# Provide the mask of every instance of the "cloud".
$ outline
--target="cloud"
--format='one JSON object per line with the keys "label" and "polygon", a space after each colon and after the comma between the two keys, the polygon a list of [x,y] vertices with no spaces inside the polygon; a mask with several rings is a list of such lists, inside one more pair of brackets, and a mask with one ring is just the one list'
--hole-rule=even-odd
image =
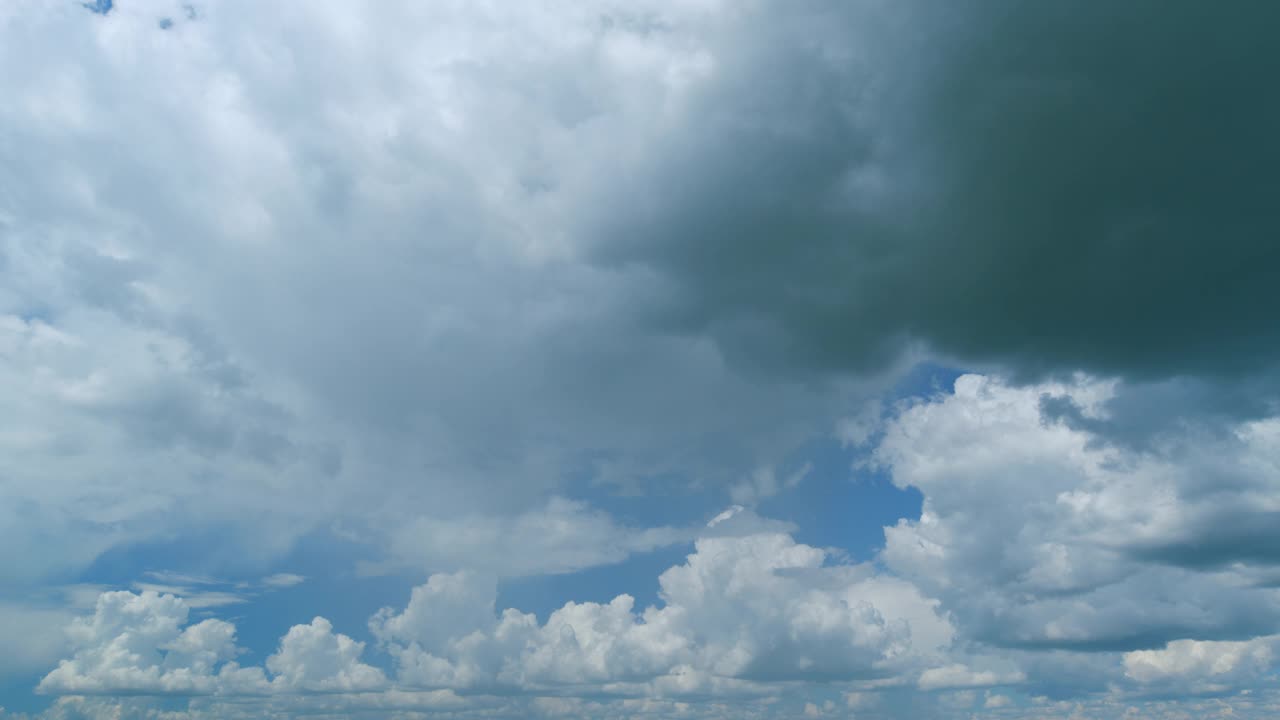
{"label": "cloud", "polygon": [[195,695],[213,693],[229,687],[241,692],[261,692],[267,685],[260,669],[241,668],[232,660],[237,653],[234,625],[214,618],[187,626],[188,608],[180,598],[148,592],[137,594],[121,591],[100,594],[93,617],[76,619],[67,630],[76,650],[71,658],[63,661],[39,683],[38,692],[65,694],[105,694],[138,693]]}
{"label": "cloud", "polygon": [[771,467],[758,468],[742,481],[732,486],[729,491],[730,498],[736,503],[752,504],[799,485],[812,470],[812,463],[807,463],[782,477],[778,477],[778,471]]}
{"label": "cloud", "polygon": [[[1221,522],[1230,516],[1248,518],[1268,513],[1277,489],[1271,468],[1279,450],[1272,420],[1239,423],[1225,440],[1188,434],[1158,452],[1137,452],[1097,443],[1093,434],[1041,417],[1042,397],[1069,397],[1087,413],[1102,413],[1114,386],[1083,378],[1072,383],[1014,387],[992,378],[970,375],[957,379],[954,393],[909,404],[891,422],[874,456],[891,471],[894,483],[919,488],[925,496],[921,517],[887,528],[883,558],[890,568],[942,600],[967,636],[999,647],[1128,650],[1157,647],[1177,638],[1244,639],[1266,632],[1280,617],[1280,596],[1250,579],[1271,564],[1269,532],[1260,528],[1246,541]],[[1181,552],[1184,547],[1202,548],[1199,553]]]}
{"label": "cloud", "polygon": [[[1273,511],[1277,445],[1274,418],[1237,421],[1209,431],[1197,423],[1167,430],[1141,446],[1108,441],[1113,400],[1128,390],[1125,384],[1079,376],[1071,381],[1018,386],[991,376],[965,375],[956,380],[954,392],[908,401],[895,408],[871,456],[901,487],[917,487],[924,495],[921,516],[885,528],[886,545],[879,558],[893,574],[912,582],[950,614],[957,632],[956,666],[929,668],[920,678],[920,686],[935,685],[953,669],[966,678],[991,670],[990,685],[1025,677],[1026,692],[1067,699],[1107,691],[1137,698],[1245,687],[1255,675],[1197,683],[1141,682],[1185,651],[1261,647],[1280,618],[1280,596],[1275,592],[1271,526],[1260,519]],[[1046,405],[1057,398],[1073,405],[1076,419],[1068,422]]]}
{"label": "cloud", "polygon": [[177,596],[188,608],[197,609],[210,608],[247,603],[260,594],[299,584],[306,580],[303,576],[287,573],[279,573],[263,578],[256,583],[242,581],[232,582],[209,576],[194,575],[170,571],[151,570],[142,574],[147,580],[134,581],[130,586],[135,591]]}
{"label": "cloud", "polygon": [[483,688],[499,687],[534,688],[589,684],[627,694],[640,693],[645,684],[665,696],[747,689],[746,683],[822,678],[847,679],[888,676],[940,653],[949,643],[952,629],[933,604],[909,585],[860,567],[825,566],[825,551],[799,544],[783,533],[761,532],[738,537],[700,537],[685,564],[669,569],[658,578],[663,606],[636,611],[632,597],[622,594],[609,603],[568,603],[540,624],[534,616],[512,610],[495,613],[496,588],[492,580],[470,574],[436,575],[416,589],[404,611],[383,610],[371,623],[371,629],[397,661],[401,682],[422,687]]}
{"label": "cloud", "polygon": [[0,636],[5,638],[6,651],[0,655],[0,677],[25,675],[45,671],[64,655],[67,648],[62,630],[72,619],[71,611],[57,607],[50,607],[35,603],[0,602]]}
{"label": "cloud", "polygon": [[1015,671],[1002,674],[991,670],[974,670],[962,664],[954,664],[945,666],[926,669],[920,676],[917,685],[923,690],[983,687],[1017,684],[1023,681],[1026,677],[1020,672]]}
{"label": "cloud", "polygon": [[987,709],[996,709],[1006,707],[1012,704],[1010,697],[1006,695],[988,693],[984,699],[983,707]]}
{"label": "cloud", "polygon": [[[474,515],[452,518],[420,517],[396,528],[387,544],[394,559],[391,564],[437,571],[467,570],[508,576],[550,573],[567,573],[593,566],[619,562],[633,554],[688,541],[693,531],[668,527],[634,528],[619,525],[612,517],[581,502],[555,496],[541,506],[512,517],[497,515]],[[366,571],[373,572],[387,567],[387,563],[366,566]]]}
{"label": "cloud", "polygon": [[864,566],[829,564],[826,551],[799,543],[783,532],[758,531],[749,535],[701,537],[684,563],[670,568],[658,578],[662,605],[638,610],[632,597],[623,594],[608,603],[568,602],[544,620],[512,608],[496,612],[496,578],[469,572],[435,574],[414,590],[404,609],[383,609],[370,620],[370,630],[393,662],[394,687],[381,670],[361,661],[365,644],[335,631],[324,617],[291,627],[262,667],[240,667],[233,624],[214,618],[188,625],[189,608],[181,598],[153,593],[103,592],[91,617],[76,619],[68,630],[76,649],[39,683],[41,692],[60,695],[166,694],[255,698],[292,693],[369,694],[369,704],[395,702],[385,694],[442,690],[497,694],[683,698],[763,696],[788,683],[891,678],[936,663],[949,646],[954,630],[933,602],[908,584]]}
{"label": "cloud", "polygon": [[[471,572],[437,573],[413,590],[405,607],[381,609],[368,623],[389,671],[365,663],[365,644],[339,632],[323,617],[291,627],[262,667],[240,667],[233,625],[214,618],[191,624],[183,600],[153,593],[103,592],[91,617],[77,619],[69,630],[76,650],[41,682],[41,692],[62,696],[174,695],[188,697],[192,716],[270,715],[416,712],[442,709],[502,717],[585,713],[638,717],[675,713],[703,717],[736,716],[752,703],[774,718],[786,697],[825,716],[835,713],[835,703],[811,692],[848,687],[844,704],[869,717],[893,717],[911,707],[929,717],[951,718],[980,704],[992,710],[1016,710],[1020,701],[988,690],[983,698],[974,689],[1006,686],[1021,698],[1075,684],[1074,697],[1141,703],[1153,712],[1169,693],[1216,695],[1253,686],[1274,668],[1274,636],[1239,641],[1175,640],[1156,648],[1117,653],[1029,648],[999,651],[990,641],[974,637],[967,611],[946,588],[935,601],[909,582],[866,565],[845,565],[767,525],[744,526],[739,534],[716,534],[716,527],[751,511],[738,509],[696,541],[693,553],[658,577],[660,604],[639,610],[628,594],[604,603],[570,601],[544,618],[510,608],[498,612],[496,576]],[[125,699],[85,705],[87,713],[121,713]],[[1107,679],[1106,693],[1082,693],[1096,675]],[[54,708],[83,703],[65,697]],[[994,393],[1024,391],[994,385]],[[918,688],[922,698],[903,694]]]}
{"label": "cloud", "polygon": [[246,602],[248,598],[234,593],[214,591],[193,591],[186,587],[143,582],[136,582],[131,585],[134,590],[141,592],[150,592],[158,594],[169,594],[182,597],[187,606],[193,608],[207,608],[238,604]]}
{"label": "cloud", "polygon": [[188,625],[189,605],[180,598],[148,591],[136,594],[125,591],[102,592],[91,617],[76,619],[67,630],[75,651],[40,681],[38,692],[62,695],[114,695],[131,694],[196,696],[207,695],[252,696],[303,691],[360,691],[385,687],[385,679],[380,671],[359,661],[364,644],[333,631],[327,619],[316,617],[310,624],[293,626],[281,640],[278,650],[265,660],[271,679],[260,667],[242,667],[234,660],[241,652],[235,643],[236,630],[233,624],[213,617]]}
{"label": "cloud", "polygon": [[1161,649],[1135,651],[1124,654],[1125,676],[1145,685],[1158,683],[1175,684],[1186,690],[1200,689],[1207,684],[1216,691],[1226,686],[1241,684],[1241,680],[1251,680],[1275,668],[1276,635],[1242,641],[1211,641],[1179,640],[1171,642]]}
{"label": "cloud", "polygon": [[296,586],[306,581],[306,577],[292,573],[276,573],[261,579],[261,583],[264,587],[271,588],[284,588]]}
{"label": "cloud", "polygon": [[819,3],[781,17],[758,5],[740,15],[741,41],[719,49],[714,82],[687,104],[687,122],[663,125],[619,183],[607,186],[594,225],[601,262],[648,269],[657,278],[638,300],[661,328],[713,337],[731,361],[799,375],[878,366],[918,343],[965,366],[995,364],[1022,378],[1078,370],[1137,379],[1190,375],[1243,377],[1273,370],[1279,337],[1264,308],[1277,304],[1275,218],[1267,209],[1268,176],[1280,153],[1272,128],[1280,103],[1255,91],[1261,69],[1275,64],[1278,52],[1258,29],[1275,19],[1273,8],[1237,7],[1224,11],[1191,1],[1062,8],[1003,2],[941,11],[929,3]]}
{"label": "cloud", "polygon": [[266,668],[277,675],[271,683],[291,689],[318,691],[355,691],[376,689],[385,685],[386,681],[381,671],[359,661],[365,645],[344,635],[333,633],[331,624],[325,618],[316,617],[307,625],[294,625],[281,640],[279,651],[266,659]]}
{"label": "cloud", "polygon": [[[223,718],[236,698],[272,714],[416,713],[478,702],[495,715],[730,714],[715,702],[759,696],[764,714],[823,710],[825,700],[774,694],[821,678],[852,694],[1013,683],[1045,696],[1044,715],[1119,715],[1118,699],[1189,689],[1223,693],[1261,677],[1265,642],[1280,621],[1277,449],[1278,252],[1273,183],[1280,103],[1266,88],[1277,8],[1149,0],[1066,8],[1006,0],[945,10],[924,2],[606,2],[520,4],[313,1],[299,9],[241,0],[206,5],[136,1],[5,3],[0,21],[0,445],[0,584],[19,597],[90,579],[96,559],[157,544],[191,551],[187,577],[149,577],[72,626],[72,652],[41,684],[45,692],[192,694],[191,711]],[[875,566],[841,566],[782,523],[739,510],[698,531],[618,509],[632,497],[756,504],[792,486],[809,491],[799,453],[832,432],[925,497],[924,513],[891,527]],[[378,615],[376,640],[395,662],[384,670],[322,618],[292,628],[264,668],[241,667],[232,625],[188,614],[301,580],[276,566],[302,541],[340,529],[367,542],[365,570],[430,573],[405,608]],[[494,605],[497,578],[580,571],[695,537],[694,553],[661,576],[662,603],[571,603],[542,618]],[[962,377],[955,394],[895,405],[885,390],[921,359],[1000,374]],[[47,630],[60,614],[4,599],[21,666],[57,652]],[[155,703],[63,696],[50,713],[158,715]],[[197,580],[195,573],[266,579],[231,590]],[[1268,699],[1232,711],[1266,715]],[[980,692],[934,693],[976,704]]]}
{"label": "cloud", "polygon": [[[200,560],[206,573],[262,574],[301,538],[342,522],[399,548],[464,516],[497,526],[524,521],[574,484],[633,493],[730,486],[758,467],[773,466],[881,380],[833,378],[810,382],[770,381],[728,364],[714,341],[650,327],[632,312],[632,300],[651,278],[598,265],[586,249],[596,239],[579,220],[619,175],[618,148],[637,147],[662,124],[688,122],[688,99],[717,77],[717,55],[743,40],[737,12],[724,4],[610,3],[591,8],[561,3],[494,14],[481,6],[398,3],[374,10],[321,1],[296,14],[245,1],[187,12],[177,3],[129,2],[100,17],[73,6],[22,4],[0,26],[0,88],[7,97],[0,202],[0,386],[12,409],[0,423],[0,470],[7,478],[2,539],[21,559],[0,569],[13,583],[67,582],[104,552],[177,535],[215,535]],[[648,542],[625,537],[601,543],[608,551],[560,565],[613,560]],[[497,557],[508,549],[499,541],[474,553]],[[512,573],[543,572],[538,562],[517,568]],[[158,20],[191,16],[162,31]]]}

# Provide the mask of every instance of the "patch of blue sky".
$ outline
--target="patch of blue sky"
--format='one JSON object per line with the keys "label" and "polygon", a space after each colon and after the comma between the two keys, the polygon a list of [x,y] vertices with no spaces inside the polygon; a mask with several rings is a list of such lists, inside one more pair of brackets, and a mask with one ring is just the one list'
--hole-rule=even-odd
{"label": "patch of blue sky", "polygon": [[43,711],[52,705],[53,698],[36,694],[32,691],[49,669],[34,673],[17,673],[0,675],[0,707],[7,713],[18,713],[35,714]]}
{"label": "patch of blue sky", "polygon": [[924,362],[916,365],[901,377],[889,393],[889,401],[894,402],[905,399],[917,399],[953,393],[955,380],[969,371],[928,362]]}
{"label": "patch of blue sky", "polygon": [[[806,544],[843,551],[855,562],[872,561],[884,545],[883,527],[894,525],[901,518],[919,518],[923,497],[915,488],[898,488],[885,471],[868,464],[871,444],[861,447],[849,447],[833,434],[816,439],[795,453],[784,468],[810,466],[809,472],[797,486],[761,500],[756,510],[762,515],[795,524],[795,539]],[[952,393],[955,379],[964,373],[960,370],[931,363],[922,363],[909,370],[881,401],[887,408],[902,400],[922,398]]]}
{"label": "patch of blue sky", "polygon": [[845,448],[838,440],[830,439],[815,443],[806,450],[807,461],[811,466],[809,473],[796,487],[760,501],[757,512],[766,517],[789,522],[796,526],[795,537],[799,542],[819,547],[840,549],[856,562],[872,560],[884,543],[883,527],[894,524],[901,518],[917,518],[921,511],[922,495],[914,489],[898,489],[882,471],[854,467],[855,463],[865,457],[867,451]]}
{"label": "patch of blue sky", "polygon": [[93,0],[90,2],[84,2],[81,6],[90,11],[102,15],[107,15],[113,9],[114,5],[113,0]]}
{"label": "patch of blue sky", "polygon": [[[845,447],[833,434],[812,441],[789,457],[778,474],[782,477],[807,464],[811,469],[797,486],[760,500],[755,509],[763,516],[794,524],[796,540],[819,547],[839,549],[855,562],[872,561],[884,544],[883,527],[896,524],[900,518],[918,519],[923,497],[915,488],[898,489],[884,471],[864,466],[869,449]],[[568,600],[607,602],[623,592],[634,596],[637,608],[659,603],[657,577],[663,570],[683,562],[692,546],[683,544],[633,556],[620,563],[587,569],[573,574],[539,576],[508,580],[500,586],[499,607],[514,607],[537,614],[541,620]],[[722,488],[703,488],[675,495],[651,494],[617,496],[579,483],[580,497],[611,513],[619,522],[640,527],[660,523],[684,527],[697,527],[731,504]],[[909,370],[884,400],[886,406],[904,399],[929,397],[952,392],[955,379],[964,373],[957,369],[926,363]]]}
{"label": "patch of blue sky", "polygon": [[545,575],[506,579],[499,584],[498,609],[510,607],[536,614],[540,622],[545,622],[549,615],[569,601],[607,603],[623,593],[634,597],[636,610],[649,606],[660,606],[658,576],[670,567],[682,564],[692,549],[691,544],[681,544],[645,553],[636,554],[619,563],[598,566],[567,574]]}
{"label": "patch of blue sky", "polygon": [[250,602],[233,610],[239,617],[234,619],[242,645],[248,652],[239,659],[242,664],[261,664],[275,650],[279,640],[292,625],[309,622],[315,616],[323,616],[332,622],[335,631],[366,643],[365,661],[386,667],[386,658],[380,657],[368,628],[368,619],[383,607],[403,608],[408,601],[412,588],[425,581],[425,574],[408,572],[379,575],[362,575],[357,571],[361,562],[374,559],[366,547],[352,544],[325,532],[315,532],[303,538],[289,555],[276,564],[274,571],[298,574],[307,578],[303,583],[257,594]]}

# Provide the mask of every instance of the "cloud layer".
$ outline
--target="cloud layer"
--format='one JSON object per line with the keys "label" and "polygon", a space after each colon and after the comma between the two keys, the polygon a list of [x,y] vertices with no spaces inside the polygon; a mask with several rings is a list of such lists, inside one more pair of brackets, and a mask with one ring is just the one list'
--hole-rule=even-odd
{"label": "cloud layer", "polygon": [[[935,2],[702,0],[310,3],[13,0],[0,9],[0,524],[0,634],[10,641],[0,672],[53,698],[44,717],[407,717],[435,712],[503,717],[1093,717],[1274,714],[1280,599],[1279,226],[1274,208],[1280,100],[1266,89],[1280,58],[1278,6],[1172,0],[1062,7],[1005,0],[941,8]],[[310,612],[282,623],[253,663],[229,612],[251,614],[269,593],[310,592],[313,572],[283,563],[321,546],[352,594],[369,575],[412,578],[408,600],[353,628]],[[859,483],[883,476],[924,506],[885,528],[883,548],[822,547],[834,535],[796,505],[830,511],[824,488],[836,444]],[[503,584],[652,558],[655,552],[688,554],[651,578],[657,600],[569,590],[548,613],[502,606]],[[930,393],[909,370],[923,363],[973,372]]]}
{"label": "cloud layer", "polygon": [[[755,696],[767,694],[769,685],[787,681],[884,679],[915,672],[947,650],[954,630],[932,602],[907,583],[881,575],[869,566],[829,565],[826,553],[777,532],[755,532],[745,535],[713,535],[699,539],[684,564],[670,568],[658,578],[662,605],[638,611],[631,596],[621,595],[607,604],[569,602],[540,623],[536,616],[511,608],[497,614],[495,579],[468,572],[434,575],[414,589],[405,608],[383,610],[370,619],[370,630],[393,660],[396,688],[496,693],[527,691],[632,697]],[[189,606],[176,596],[118,591],[100,595],[93,616],[76,620],[68,630],[77,650],[41,681],[41,692],[63,694],[149,694],[253,696],[304,691],[353,693],[388,690],[392,685],[382,671],[361,661],[364,645],[336,631],[325,617],[291,627],[262,668],[239,666],[234,624],[215,618],[189,624]]]}
{"label": "cloud layer", "polygon": [[1084,416],[1103,420],[1117,384],[1080,377],[1072,382],[1017,387],[983,375],[957,378],[954,392],[903,402],[880,428],[868,461],[883,465],[896,483],[920,488],[925,498],[921,517],[888,527],[879,565],[846,563],[736,506],[718,516],[702,531],[687,559],[657,577],[660,604],[640,610],[628,594],[605,603],[571,601],[542,619],[514,608],[498,611],[496,576],[469,571],[436,574],[414,589],[404,608],[385,608],[370,619],[369,630],[391,662],[385,672],[362,660],[363,644],[333,630],[324,617],[288,630],[263,670],[235,664],[234,627],[215,618],[186,626],[187,606],[175,597],[121,592],[102,595],[94,616],[71,626],[79,650],[41,682],[52,693],[176,693],[250,697],[304,691],[340,693],[355,707],[373,708],[397,693],[453,693],[472,707],[503,696],[556,698],[568,703],[599,701],[625,715],[624,703],[639,699],[730,704],[839,688],[876,717],[897,717],[907,696],[937,718],[977,706],[1014,714],[1070,696],[1153,706],[1169,693],[1214,696],[1248,691],[1274,677],[1280,604],[1272,559],[1248,543],[1207,563],[1187,553],[1154,552],[1172,545],[1215,548],[1216,525],[1200,520],[1246,504],[1266,513],[1280,446],[1274,420],[1241,422],[1228,436],[1188,434],[1156,451],[1118,447],[1043,412],[1048,399],[1069,399]]}

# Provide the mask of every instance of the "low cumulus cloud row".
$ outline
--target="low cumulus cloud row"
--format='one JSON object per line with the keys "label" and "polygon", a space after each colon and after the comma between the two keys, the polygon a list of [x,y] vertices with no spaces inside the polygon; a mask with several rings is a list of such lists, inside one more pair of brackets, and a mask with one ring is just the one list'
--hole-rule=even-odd
{"label": "low cumulus cloud row", "polygon": [[[807,679],[815,674],[838,678],[876,678],[901,674],[937,656],[950,642],[953,628],[913,586],[863,566],[827,566],[825,551],[797,543],[784,532],[700,537],[685,564],[671,568],[658,578],[663,605],[638,611],[631,596],[621,595],[608,604],[569,602],[540,624],[535,616],[512,609],[495,612],[496,579],[471,573],[436,574],[413,591],[406,608],[380,611],[368,627],[393,659],[397,686],[489,692],[594,688],[591,692],[625,696],[762,695],[770,682]],[[76,620],[69,632],[78,650],[41,681],[42,692],[73,694],[147,693],[217,695],[374,691],[391,687],[383,672],[362,662],[363,644],[335,631],[324,617],[290,629],[262,668],[239,667],[233,624],[212,618],[188,625],[189,606],[176,596],[119,591],[102,594],[92,617]]]}
{"label": "low cumulus cloud row", "polygon": [[[237,665],[233,625],[213,618],[190,624],[183,600],[152,592],[103,594],[92,617],[77,620],[70,630],[78,649],[40,682],[42,692],[61,694],[155,693],[247,697],[315,692],[363,695],[350,702],[380,703],[418,693],[463,707],[511,695],[587,700],[591,698],[742,701],[784,696],[797,685],[828,684],[862,703],[909,688],[995,710],[1040,698],[1080,695],[1140,703],[1170,692],[1215,696],[1265,686],[1277,666],[1280,587],[1270,558],[1257,555],[1280,526],[1261,522],[1245,527],[1255,542],[1231,545],[1219,538],[1243,530],[1218,521],[1225,514],[1277,512],[1280,419],[1249,421],[1215,436],[1190,428],[1142,452],[1118,446],[1072,423],[1107,420],[1115,384],[1080,378],[1074,382],[1015,387],[988,376],[959,377],[952,392],[904,403],[875,431],[870,461],[888,467],[895,482],[924,492],[922,516],[885,528],[886,546],[875,563],[848,564],[735,506],[704,527],[685,561],[658,576],[660,604],[641,609],[625,594],[608,603],[569,602],[543,620],[517,609],[497,609],[496,577],[473,572],[439,573],[414,589],[404,608],[386,608],[370,619],[369,630],[390,665],[385,671],[367,663],[363,644],[335,631],[324,617],[290,629],[262,668]],[[1066,401],[1080,410],[1076,421],[1064,420],[1047,409]],[[1171,549],[1202,548],[1201,555]]]}

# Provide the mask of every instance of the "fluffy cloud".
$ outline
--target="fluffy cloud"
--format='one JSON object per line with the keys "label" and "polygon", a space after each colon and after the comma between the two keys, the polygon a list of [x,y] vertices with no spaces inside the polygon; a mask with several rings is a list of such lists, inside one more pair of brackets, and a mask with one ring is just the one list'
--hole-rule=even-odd
{"label": "fluffy cloud", "polygon": [[425,687],[492,688],[498,686],[533,688],[590,684],[626,694],[638,694],[646,689],[664,696],[751,690],[748,683],[814,679],[851,679],[889,676],[930,660],[946,649],[953,630],[931,602],[906,583],[877,575],[867,567],[825,566],[826,553],[778,533],[759,533],[739,536],[700,538],[685,564],[669,569],[659,577],[662,606],[636,611],[632,597],[622,594],[609,603],[568,603],[539,624],[535,617],[512,609],[496,615],[494,582],[471,574],[437,575],[415,590],[407,607],[399,613],[386,609],[371,621],[371,629],[397,660],[401,682]]}
{"label": "fluffy cloud", "polygon": [[39,691],[51,693],[143,693],[210,694],[229,687],[239,692],[264,691],[266,682],[260,670],[239,667],[232,659],[237,654],[234,626],[222,620],[209,619],[187,626],[188,606],[178,597],[147,592],[136,594],[120,591],[101,594],[92,617],[77,619],[67,631],[76,648],[73,658],[63,661],[40,682]]}
{"label": "fluffy cloud", "polygon": [[332,633],[332,624],[324,618],[316,616],[309,625],[296,625],[281,639],[279,651],[266,659],[266,668],[277,675],[271,682],[290,689],[320,691],[356,691],[374,689],[385,685],[385,679],[380,671],[359,661],[365,645],[344,635]]}
{"label": "fluffy cloud", "polygon": [[918,679],[918,686],[923,690],[980,687],[1016,684],[1021,682],[1026,678],[1022,673],[1016,671],[1001,673],[990,670],[975,670],[962,664],[954,664],[925,670]]}
{"label": "fluffy cloud", "polygon": [[1126,676],[1145,685],[1161,683],[1181,685],[1184,690],[1189,688],[1203,691],[1206,684],[1213,691],[1252,679],[1275,668],[1277,644],[1280,640],[1277,636],[1267,636],[1245,641],[1209,641],[1181,640],[1170,642],[1162,649],[1134,651],[1125,654],[1123,659]]}
{"label": "fluffy cloud", "polygon": [[39,689],[43,693],[93,695],[148,694],[256,696],[279,692],[316,691],[363,691],[386,685],[382,672],[359,661],[364,645],[336,632],[325,618],[315,618],[310,624],[293,626],[281,640],[279,650],[268,658],[265,666],[274,676],[269,680],[261,667],[241,667],[234,659],[240,652],[235,643],[235,627],[229,622],[212,618],[188,625],[189,608],[181,598],[148,591],[137,594],[119,590],[101,594],[92,617],[75,619],[67,631],[76,649],[70,659],[64,660],[40,682]]}
{"label": "fluffy cloud", "polygon": [[919,488],[926,495],[921,518],[886,529],[885,562],[943,600],[971,637],[999,646],[1111,650],[1150,648],[1179,638],[1238,639],[1251,637],[1280,621],[1280,592],[1258,584],[1252,575],[1265,569],[1273,529],[1255,523],[1247,541],[1223,519],[1263,517],[1272,512],[1279,490],[1273,468],[1280,455],[1274,420],[1240,423],[1226,439],[1191,434],[1173,438],[1159,452],[1137,452],[1112,446],[1093,434],[1041,416],[1043,399],[1067,397],[1087,414],[1103,414],[1114,385],[1083,379],[1073,383],[1015,387],[991,378],[970,375],[957,379],[954,394],[909,405],[891,423],[874,455],[892,471],[894,482]]}
{"label": "fluffy cloud", "polygon": [[949,648],[954,630],[936,605],[909,584],[877,573],[872,567],[829,564],[826,551],[796,542],[786,533],[761,531],[700,537],[685,563],[668,569],[658,579],[662,604],[639,611],[625,594],[606,604],[569,602],[540,623],[536,616],[513,609],[496,612],[496,578],[472,573],[437,574],[415,589],[403,610],[384,609],[370,620],[370,629],[392,659],[399,689],[393,691],[382,671],[361,661],[364,644],[335,631],[324,617],[291,628],[262,668],[238,666],[234,625],[215,618],[188,625],[188,607],[180,598],[152,593],[109,592],[100,595],[93,616],[76,620],[69,628],[76,652],[45,677],[39,689],[50,694],[159,694],[257,696],[302,692],[377,694],[369,703],[391,703],[385,692],[444,690],[505,694],[514,691],[635,697],[764,696],[790,682],[880,680],[898,677],[938,663]]}
{"label": "fluffy cloud", "polygon": [[[897,409],[873,454],[899,485],[917,487],[925,494],[921,516],[887,528],[882,559],[895,574],[911,580],[952,614],[961,637],[1013,664],[1041,691],[1058,694],[1118,687],[1118,675],[1144,685],[1196,658],[1219,657],[1227,663],[1239,653],[1261,652],[1271,644],[1254,638],[1271,633],[1280,618],[1280,594],[1272,579],[1275,526],[1260,520],[1274,512],[1280,489],[1274,469],[1280,453],[1275,419],[1238,422],[1222,433],[1191,425],[1138,449],[1094,432],[1109,425],[1111,403],[1126,386],[1080,377],[1070,382],[1016,387],[991,377],[968,375],[956,380],[954,393],[913,401]],[[920,678],[921,686],[996,684],[961,667],[931,669]],[[1069,402],[1082,422],[1068,422],[1048,410],[1056,403]],[[951,674],[958,682],[940,683]]]}
{"label": "fluffy cloud", "polygon": [[[1220,694],[1255,684],[1274,668],[1274,636],[1238,641],[1177,640],[1156,648],[1123,653],[1030,649],[994,652],[995,641],[979,635],[957,593],[971,588],[949,575],[938,576],[941,601],[930,599],[915,585],[866,565],[833,564],[825,551],[801,543],[739,507],[718,516],[685,560],[658,577],[661,604],[640,610],[627,594],[607,603],[569,602],[542,620],[516,609],[497,610],[497,577],[472,572],[438,573],[413,590],[403,609],[384,609],[370,619],[369,628],[391,661],[391,678],[362,660],[364,644],[335,631],[324,617],[291,628],[262,668],[237,665],[234,626],[216,618],[188,625],[188,607],[178,598],[150,593],[102,593],[92,616],[74,621],[69,631],[77,649],[41,682],[41,691],[57,695],[169,694],[235,701],[208,707],[213,716],[351,713],[372,715],[445,709],[499,716],[582,714],[624,717],[683,715],[698,717],[741,716],[745,702],[766,702],[769,717],[787,717],[776,704],[800,688],[855,687],[845,703],[867,717],[895,717],[911,708],[927,717],[950,718],[978,705],[1018,715],[1026,698],[1068,683],[1083,689],[1103,676],[1113,701],[1141,702],[1150,709],[1168,691]],[[55,706],[97,717],[123,712],[120,700],[97,705],[64,698]],[[800,701],[800,711],[824,716],[836,713],[834,702],[820,699]],[[191,718],[201,717],[202,701],[190,701]],[[1105,704],[1098,706],[1101,718],[1121,715]],[[980,697],[972,688],[1009,688]],[[903,694],[910,687],[927,694],[914,700]],[[128,711],[149,717],[146,703]],[[995,384],[989,392],[1020,392]],[[1098,602],[1099,614],[1115,610]]]}

